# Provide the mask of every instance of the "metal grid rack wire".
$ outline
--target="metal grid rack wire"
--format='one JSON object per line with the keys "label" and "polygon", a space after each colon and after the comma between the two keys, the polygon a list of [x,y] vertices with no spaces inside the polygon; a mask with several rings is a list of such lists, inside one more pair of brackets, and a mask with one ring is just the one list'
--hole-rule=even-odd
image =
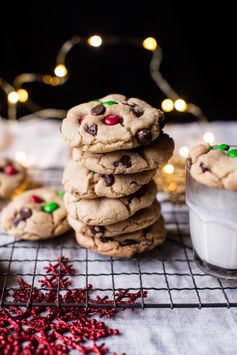
{"label": "metal grid rack wire", "polygon": [[[163,198],[162,209],[168,233],[167,241],[160,248],[136,257],[131,260],[119,260],[109,257],[104,257],[82,248],[76,244],[73,232],[50,240],[35,242],[17,240],[6,235],[0,230],[0,307],[7,307],[12,305],[25,306],[37,306],[41,305],[48,306],[97,307],[104,307],[169,308],[192,308],[213,307],[237,307],[237,280],[225,280],[212,277],[206,274],[198,268],[193,260],[189,231],[187,208],[173,205]],[[46,276],[45,265],[56,262],[64,256],[68,258],[76,271],[70,275],[72,283],[69,289],[73,290],[84,287],[86,291],[86,300],[82,303],[62,303],[59,296],[65,293],[66,289],[62,287],[60,282],[62,275],[60,266],[58,273],[57,294],[56,301],[45,303],[35,302],[32,296],[35,286],[43,292],[47,292],[47,288],[40,287],[38,282],[40,278]],[[60,182],[62,173],[61,169],[56,168],[48,170],[30,170],[31,178],[34,184],[38,182],[48,186],[60,186]],[[140,300],[134,305],[130,304],[122,305],[116,302],[115,294],[118,289],[128,289],[135,292],[142,291]],[[13,302],[10,295],[16,289],[20,290],[17,281],[20,276],[30,284],[27,302]],[[101,296],[109,294],[113,302],[109,304],[92,304],[88,295],[92,292]],[[147,298],[143,297],[143,291],[147,291]],[[93,284],[93,291],[86,285]]]}

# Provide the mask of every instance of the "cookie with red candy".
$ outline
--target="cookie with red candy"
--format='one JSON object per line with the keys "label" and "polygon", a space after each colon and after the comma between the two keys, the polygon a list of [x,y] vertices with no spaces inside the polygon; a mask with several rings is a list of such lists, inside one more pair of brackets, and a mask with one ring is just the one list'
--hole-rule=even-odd
{"label": "cookie with red candy", "polygon": [[117,94],[112,94],[100,99],[78,105],[69,110],[67,116],[63,121],[61,128],[62,135],[65,141],[71,146],[81,148],[82,150],[97,153],[109,152],[124,149],[130,149],[139,146],[148,146],[159,136],[164,125],[164,115],[162,111],[137,98],[126,98],[125,96]]}

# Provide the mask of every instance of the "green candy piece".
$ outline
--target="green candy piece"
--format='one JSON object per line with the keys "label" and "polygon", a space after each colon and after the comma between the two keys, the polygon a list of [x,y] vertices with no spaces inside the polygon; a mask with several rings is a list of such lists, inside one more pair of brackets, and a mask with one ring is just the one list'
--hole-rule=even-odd
{"label": "green candy piece", "polygon": [[102,102],[100,100],[96,99],[92,100],[89,101],[91,102]]}
{"label": "green candy piece", "polygon": [[102,102],[102,103],[104,106],[108,106],[116,104],[118,104],[118,102],[114,101],[105,101],[107,102]]}
{"label": "green candy piece", "polygon": [[42,207],[42,209],[43,211],[50,214],[54,212],[55,210],[59,208],[59,205],[55,202],[50,202],[46,204]]}
{"label": "green candy piece", "polygon": [[220,150],[224,151],[227,150],[225,151],[229,150],[230,146],[226,144],[219,144],[221,145],[217,145],[212,148],[215,150]]}
{"label": "green candy piece", "polygon": [[229,150],[227,154],[229,157],[237,157],[237,149],[231,149],[233,150]]}
{"label": "green candy piece", "polygon": [[58,191],[57,194],[57,196],[62,197],[64,196],[65,192],[63,191]]}

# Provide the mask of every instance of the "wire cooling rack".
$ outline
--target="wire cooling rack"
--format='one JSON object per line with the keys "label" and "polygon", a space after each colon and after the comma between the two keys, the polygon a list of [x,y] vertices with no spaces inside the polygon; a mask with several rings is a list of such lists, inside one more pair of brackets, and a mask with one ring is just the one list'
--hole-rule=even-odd
{"label": "wire cooling rack", "polygon": [[[38,305],[50,306],[97,307],[107,307],[168,308],[237,307],[237,281],[223,280],[209,276],[199,269],[194,262],[189,233],[188,212],[186,207],[176,206],[163,198],[162,209],[168,232],[168,236],[164,245],[152,251],[136,257],[131,260],[119,260],[109,257],[104,257],[82,248],[76,244],[73,232],[64,235],[50,240],[36,242],[22,241],[9,237],[0,231],[0,306],[5,307],[17,305],[22,306]],[[76,271],[69,276],[72,282],[69,289],[85,288],[87,296],[85,301],[74,304],[61,302],[59,295],[63,295],[67,290],[61,286],[60,281],[62,277],[60,267],[57,275],[57,301],[45,303],[35,302],[33,298],[34,288],[36,287],[43,292],[47,292],[47,288],[41,287],[38,281],[46,276],[45,265],[58,262],[63,256],[68,258]],[[60,169],[55,168],[48,170],[31,170],[30,174],[34,186],[38,182],[47,186],[60,186],[62,173]],[[134,304],[121,305],[116,300],[116,292],[120,289],[128,289],[135,292],[141,291],[141,299]],[[21,276],[29,285],[28,299],[23,302],[13,302],[12,295],[15,289],[20,289],[17,280]],[[109,304],[91,303],[89,295],[92,291],[94,295],[109,295],[113,302]],[[93,283],[93,291],[88,285]],[[147,291],[147,297],[143,297],[145,291]],[[53,274],[47,273],[48,278]]]}

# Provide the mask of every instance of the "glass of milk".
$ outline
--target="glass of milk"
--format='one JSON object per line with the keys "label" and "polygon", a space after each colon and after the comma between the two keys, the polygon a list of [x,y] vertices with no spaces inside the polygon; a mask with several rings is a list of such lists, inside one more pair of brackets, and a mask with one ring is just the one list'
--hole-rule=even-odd
{"label": "glass of milk", "polygon": [[237,279],[237,193],[226,189],[218,189],[207,186],[196,181],[190,174],[188,167],[186,167],[186,202],[189,207],[190,231],[192,241],[195,260],[199,267],[205,272],[215,276],[227,279]]}

